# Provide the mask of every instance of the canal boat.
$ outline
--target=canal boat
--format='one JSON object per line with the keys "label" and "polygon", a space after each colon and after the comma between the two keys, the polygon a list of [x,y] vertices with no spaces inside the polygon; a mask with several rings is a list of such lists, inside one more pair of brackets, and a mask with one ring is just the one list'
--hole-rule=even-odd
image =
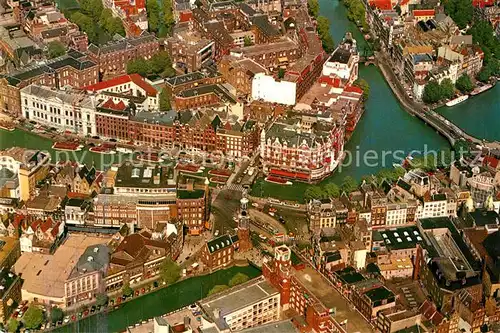
{"label": "canal boat", "polygon": [[125,154],[133,154],[134,152],[134,150],[128,148],[122,147],[117,147],[116,150],[117,152]]}
{"label": "canal boat", "polygon": [[77,142],[56,142],[52,145],[52,149],[62,151],[79,151],[84,147],[81,145]]}
{"label": "canal boat", "polygon": [[469,95],[463,95],[446,102],[446,106],[450,107],[461,103],[465,101],[469,98]]}
{"label": "canal boat", "polygon": [[470,94],[471,96],[475,96],[484,92],[492,88],[494,86],[491,84],[487,84],[483,85],[474,89]]}
{"label": "canal boat", "polygon": [[115,154],[116,152],[113,147],[111,147],[108,145],[101,145],[93,147],[92,147],[88,150],[95,153],[104,154]]}
{"label": "canal boat", "polygon": [[265,178],[265,181],[272,183],[278,184],[281,185],[290,185],[294,184],[290,181],[286,180],[286,179],[274,176],[269,176]]}
{"label": "canal boat", "polygon": [[146,153],[142,152],[144,153],[140,153],[137,157],[138,160],[144,162],[149,162],[158,163],[163,162],[163,159],[156,153]]}

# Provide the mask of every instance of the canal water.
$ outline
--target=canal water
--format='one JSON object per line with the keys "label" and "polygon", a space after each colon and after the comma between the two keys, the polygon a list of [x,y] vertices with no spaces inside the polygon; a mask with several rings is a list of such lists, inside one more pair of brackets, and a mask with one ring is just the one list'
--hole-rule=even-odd
{"label": "canal water", "polygon": [[255,278],[261,274],[260,270],[253,266],[237,267],[236,266],[225,270],[220,270],[208,275],[198,277],[190,278],[160,290],[151,294],[140,297],[124,304],[119,309],[106,314],[98,314],[61,328],[53,332],[91,332],[95,333],[114,332],[120,332],[125,331],[127,327],[136,323],[171,312],[191,304],[207,296],[208,292],[216,285],[226,285],[233,276],[238,273],[243,273],[251,278]]}
{"label": "canal water", "polygon": [[[325,179],[320,185],[332,182],[340,185],[344,177],[351,176],[359,180],[362,176],[376,173],[380,169],[390,167],[411,152],[438,151],[444,149],[449,149],[449,143],[433,129],[403,110],[378,68],[372,65],[368,66],[360,65],[360,77],[366,80],[370,87],[370,96],[365,105],[366,110],[345,148],[347,155],[343,165],[331,176]],[[330,31],[336,44],[341,41],[346,32],[351,31],[358,42],[360,51],[367,46],[362,35],[354,24],[347,19],[346,7],[339,0],[319,0],[320,8],[320,15],[327,17],[330,22]],[[258,180],[252,189],[252,195],[259,196],[270,196],[287,200],[303,200],[303,193],[309,185],[302,183],[295,183],[291,186],[283,186]]]}
{"label": "canal water", "polygon": [[495,87],[479,95],[470,98],[466,101],[453,107],[442,107],[436,111],[461,128],[469,134],[478,138],[483,138],[489,141],[500,141],[500,84],[497,84]]}

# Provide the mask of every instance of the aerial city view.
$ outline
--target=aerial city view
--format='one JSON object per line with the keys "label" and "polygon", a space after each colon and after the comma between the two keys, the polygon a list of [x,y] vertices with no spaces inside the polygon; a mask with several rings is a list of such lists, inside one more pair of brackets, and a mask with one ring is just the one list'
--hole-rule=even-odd
{"label": "aerial city view", "polygon": [[259,333],[500,333],[500,83],[500,0],[0,0],[0,332]]}

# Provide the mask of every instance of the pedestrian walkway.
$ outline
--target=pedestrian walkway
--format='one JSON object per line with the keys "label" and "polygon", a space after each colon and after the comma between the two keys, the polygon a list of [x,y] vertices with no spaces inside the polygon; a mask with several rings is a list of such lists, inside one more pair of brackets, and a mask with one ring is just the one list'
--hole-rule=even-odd
{"label": "pedestrian walkway", "polygon": [[242,185],[238,184],[228,184],[230,185],[226,185],[222,188],[225,189],[227,189],[237,191],[243,191],[244,187]]}

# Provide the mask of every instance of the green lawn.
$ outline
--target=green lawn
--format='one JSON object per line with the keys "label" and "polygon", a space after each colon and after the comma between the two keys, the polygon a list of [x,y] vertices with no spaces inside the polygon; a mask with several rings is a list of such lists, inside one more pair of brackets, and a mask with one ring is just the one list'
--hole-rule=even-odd
{"label": "green lawn", "polygon": [[80,8],[80,5],[78,1],[76,0],[56,0],[57,6],[60,11],[71,9],[76,9]]}
{"label": "green lawn", "polygon": [[294,181],[292,185],[281,185],[267,182],[262,178],[257,178],[251,189],[251,195],[258,197],[270,197],[282,200],[299,201],[300,203],[304,203],[304,193],[307,188],[310,184],[299,182]]}

